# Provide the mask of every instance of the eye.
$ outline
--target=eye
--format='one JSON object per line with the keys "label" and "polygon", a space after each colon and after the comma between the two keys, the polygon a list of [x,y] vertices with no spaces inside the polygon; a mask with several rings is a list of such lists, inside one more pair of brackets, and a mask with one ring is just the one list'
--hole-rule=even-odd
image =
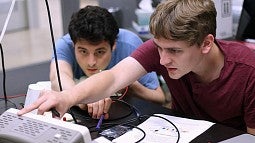
{"label": "eye", "polygon": [[98,50],[95,52],[95,56],[99,56],[99,57],[105,54],[106,52],[106,50]]}
{"label": "eye", "polygon": [[88,51],[84,49],[80,49],[79,52],[80,53],[84,55],[88,55]]}
{"label": "eye", "polygon": [[179,49],[169,48],[171,49],[167,49],[168,52],[174,54],[181,53],[183,51]]}

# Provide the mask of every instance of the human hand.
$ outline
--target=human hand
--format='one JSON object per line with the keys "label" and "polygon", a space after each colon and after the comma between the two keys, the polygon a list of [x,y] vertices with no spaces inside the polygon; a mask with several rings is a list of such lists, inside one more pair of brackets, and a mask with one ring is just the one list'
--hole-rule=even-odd
{"label": "human hand", "polygon": [[72,98],[68,97],[70,96],[64,92],[59,92],[47,90],[45,90],[41,92],[39,98],[33,103],[22,109],[16,114],[21,115],[22,115],[31,111],[35,109],[38,109],[37,114],[43,115],[44,113],[44,112],[48,111],[53,108],[54,108],[59,112],[60,116],[55,118],[61,118],[72,105]]}
{"label": "human hand", "polygon": [[79,104],[77,105],[80,109],[84,110],[87,110],[88,108],[86,104]]}
{"label": "human hand", "polygon": [[104,114],[104,119],[108,119],[109,117],[108,111],[110,107],[112,102],[111,98],[106,98],[102,100],[100,100],[100,101],[88,104],[87,105],[88,109],[88,113],[90,114],[92,118],[97,119],[99,119],[101,116],[102,115]]}

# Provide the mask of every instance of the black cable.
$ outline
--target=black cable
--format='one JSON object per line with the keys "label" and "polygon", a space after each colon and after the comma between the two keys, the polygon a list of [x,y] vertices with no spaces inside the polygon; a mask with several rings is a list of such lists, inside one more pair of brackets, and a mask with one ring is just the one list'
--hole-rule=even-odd
{"label": "black cable", "polygon": [[[110,121],[114,121],[123,119],[133,114],[135,114],[137,119],[138,117],[139,119],[140,114],[138,109],[134,106],[133,106],[130,104],[122,100],[118,99],[113,99],[112,97],[113,105],[115,101],[116,102],[117,102],[121,103],[129,108],[130,111],[126,114],[125,114],[120,117],[111,119],[107,119],[108,123]],[[81,124],[86,120],[87,121],[92,120],[96,120],[98,119],[94,119],[89,115],[85,115],[85,113],[81,112],[77,112],[79,113],[75,113],[75,117],[80,120]],[[96,127],[96,125],[95,125],[88,127],[89,129],[92,128]],[[78,107],[74,107],[76,106],[72,107],[74,109],[72,110],[77,110]],[[106,124],[105,122],[104,124]]]}
{"label": "black cable", "polygon": [[[138,109],[134,106],[128,103],[123,100],[115,99],[111,99],[114,101],[122,103],[126,105],[131,109],[131,113],[135,113],[136,117],[139,118],[140,114]],[[122,119],[132,114],[128,114],[128,115],[118,118],[119,119],[117,120]]]}
{"label": "black cable", "polygon": [[3,84],[2,82],[3,86],[3,93],[4,95],[5,103],[7,106],[7,101],[6,86],[6,75],[5,66],[4,62],[5,64],[4,59],[4,57],[2,45],[0,42],[1,57],[2,65],[3,79]]}
{"label": "black cable", "polygon": [[[180,134],[179,130],[175,124],[166,118],[164,117],[153,114],[154,115],[145,115],[139,116],[139,121],[141,118],[145,118],[146,117],[147,118],[151,116],[157,117],[163,119],[171,124],[175,129],[177,133],[177,138],[176,143],[178,143],[180,139]],[[138,129],[144,133],[144,137],[135,143],[137,143],[141,141],[145,138],[146,134],[142,129],[136,126],[134,126],[132,125],[134,127]],[[121,125],[130,125],[129,123],[131,122],[129,120],[128,122],[120,124]]]}
{"label": "black cable", "polygon": [[[140,117],[134,117],[136,118],[132,118],[128,120],[123,123],[109,123],[105,122],[107,123],[102,123],[100,129],[101,130],[99,131],[104,130],[115,125],[124,124],[128,124],[136,121],[140,121]],[[90,131],[90,132],[97,132],[99,130],[94,130],[96,131],[92,130],[92,131],[91,130],[91,129],[96,127],[96,125],[92,125],[94,126],[87,127]]]}
{"label": "black cable", "polygon": [[[171,124],[176,130],[177,134],[177,138],[176,143],[178,143],[180,139],[180,134],[179,130],[175,124],[166,118],[164,117],[153,114],[154,115],[150,115],[156,117],[163,119]],[[142,115],[144,116],[140,116],[143,117],[149,117],[149,115]]]}
{"label": "black cable", "polygon": [[[7,110],[8,107],[7,102],[9,102],[14,105],[15,108],[17,108],[17,105],[11,101],[10,100],[9,101],[7,97],[6,86],[6,71],[5,66],[4,57],[2,45],[0,42],[1,57],[2,65],[3,79],[3,84],[2,82],[3,89],[4,99],[3,99],[5,102],[5,109]],[[1,97],[0,99],[2,99]]]}
{"label": "black cable", "polygon": [[5,64],[4,59],[3,48],[1,43],[2,41],[2,39],[4,35],[11,15],[15,4],[15,0],[12,0],[12,1],[7,17],[5,21],[5,23],[2,30],[0,37],[0,42],[1,56],[2,62],[3,78],[3,88],[4,96],[5,106],[5,110],[9,109],[8,108],[7,102],[9,102],[15,106],[16,109],[17,107],[18,106],[7,98],[6,89],[6,72],[4,62]]}
{"label": "black cable", "polygon": [[[149,118],[151,116],[157,117],[163,119],[171,124],[175,129],[177,133],[177,138],[176,143],[178,143],[180,139],[180,134],[179,130],[175,124],[166,118],[164,117],[153,114],[154,115],[142,115],[140,114],[138,109],[134,106],[122,100],[117,99],[113,99],[113,101],[115,101],[123,103],[126,105],[127,105],[133,109],[133,113],[137,114],[136,115],[136,117],[129,120],[125,121],[125,123],[103,123],[101,126],[100,131],[101,131],[116,125],[131,126],[134,128],[136,128],[142,132],[143,132],[144,136],[135,143],[137,143],[141,141],[145,138],[146,134],[142,129],[136,126],[129,124],[136,121],[140,121],[139,122],[143,119],[141,118]],[[97,126],[92,126],[87,128],[90,130],[90,133],[97,132],[99,131],[97,130],[91,130],[91,129],[96,127]],[[122,119],[126,117],[121,117],[123,118],[119,118],[117,119]]]}
{"label": "black cable", "polygon": [[[143,140],[146,136],[146,134],[144,130],[134,125],[128,123],[130,123],[130,120],[127,122],[119,124],[115,123],[108,123],[108,125],[114,126],[118,125],[122,126],[126,126],[138,129],[139,130],[143,133],[143,135],[140,139],[135,142],[136,143],[138,143]],[[99,131],[97,130],[92,130],[94,131],[90,131],[90,133],[97,132]],[[137,118],[136,118],[131,119],[134,120],[134,119],[137,120]],[[102,132],[102,129],[101,130]]]}
{"label": "black cable", "polygon": [[137,117],[128,120],[123,123],[103,123],[100,128],[100,130],[96,129],[97,130],[93,130],[91,129],[96,127],[96,125],[88,127],[87,128],[89,129],[90,133],[97,132],[99,132],[103,130],[108,129],[111,127],[118,125],[131,127],[135,128],[139,130],[143,133],[143,136],[137,141],[134,143],[138,143],[144,139],[146,135],[145,131],[144,131],[140,128],[136,126],[131,124],[132,122],[139,121],[140,124],[140,114],[138,109],[134,106],[122,100],[118,99],[112,99],[113,101],[122,103],[122,104],[126,105],[130,108],[131,112],[130,112],[131,114],[128,114],[116,119],[113,120],[118,120],[123,119],[127,117],[132,114],[133,112],[136,116]]}
{"label": "black cable", "polygon": [[[49,7],[48,2],[49,1],[45,0],[45,2],[47,10],[48,17],[50,29],[51,37],[53,46],[53,50],[54,54],[56,67],[58,82],[60,90],[60,91],[64,90],[62,88],[60,77],[59,68],[57,58],[55,43],[53,32],[52,24],[51,19],[50,11]],[[75,123],[76,125],[77,123],[77,121],[73,114],[73,113],[69,108],[68,111],[71,115]],[[51,109],[53,112],[51,113],[55,113],[54,112],[54,111],[59,114],[55,109]]]}
{"label": "black cable", "polygon": [[[113,119],[109,119],[106,121],[111,121],[124,119],[125,118],[129,116],[134,113],[136,116],[136,117],[126,121],[125,123],[117,123],[119,124],[113,123],[102,123],[100,128],[102,128],[99,130],[102,130],[106,129],[115,125],[122,124],[127,124],[131,122],[133,122],[139,120],[140,120],[140,114],[138,109],[134,106],[122,100],[118,99],[112,99],[113,101],[122,103],[123,104],[129,107],[130,108],[130,112],[127,114],[118,118]],[[92,126],[87,127],[89,126],[86,127],[91,131],[89,132],[97,132],[98,130],[91,130],[97,126],[95,125]],[[85,121],[86,120],[89,120],[93,118],[89,117],[85,117]],[[84,118],[84,116],[82,117],[79,118]]]}
{"label": "black cable", "polygon": [[137,126],[129,124],[121,124],[122,126],[126,126],[138,129],[139,130],[143,133],[143,135],[140,139],[135,142],[136,143],[138,143],[142,141],[146,136],[146,135],[145,131]]}
{"label": "black cable", "polygon": [[9,99],[7,98],[8,99],[0,98],[0,101],[4,100],[5,102],[5,110],[9,109],[8,108],[8,103],[7,102],[11,103],[16,109],[18,109],[17,105],[15,104],[17,103],[15,103]]}
{"label": "black cable", "polygon": [[[129,120],[124,123],[105,123],[100,126],[102,127],[100,131],[105,130],[103,129],[107,129],[103,126],[107,126],[108,129],[110,125],[110,127],[113,126],[118,125],[127,126],[131,126],[138,129],[144,133],[144,136],[140,139],[137,141],[137,143],[141,141],[145,138],[146,134],[142,129],[136,126],[129,124],[131,123],[138,120],[139,121],[141,121],[142,118],[146,118],[147,119],[152,116],[157,117],[163,119],[171,124],[175,129],[177,133],[177,138],[176,143],[178,143],[180,139],[180,134],[179,130],[175,124],[166,118],[164,117],[153,114],[154,115],[142,115],[138,117],[140,118],[133,118]],[[99,131],[97,130],[94,130],[90,131],[90,133]]]}
{"label": "black cable", "polygon": [[56,67],[58,82],[60,90],[61,91],[62,91],[62,87],[60,77],[59,68],[57,60],[57,56],[56,51],[55,42],[54,38],[52,25],[50,12],[48,2],[49,1],[45,0],[47,11],[49,23],[51,36],[53,47],[54,54]]}
{"label": "black cable", "polygon": [[144,130],[136,126],[129,124],[124,124],[125,126],[129,126],[135,128],[139,130],[143,133],[143,135],[140,139],[135,142],[136,143],[138,143],[143,140],[146,136],[146,134]]}
{"label": "black cable", "polygon": [[[113,126],[117,125],[121,125],[128,124],[138,121],[139,124],[141,120],[139,119],[141,118],[134,117],[136,118],[132,118],[128,120],[123,123],[104,123],[101,125],[101,129],[99,131],[101,131]],[[88,127],[88,129],[91,129],[97,127],[95,126],[92,126]],[[93,132],[95,131],[91,131],[89,132]],[[99,130],[95,130],[97,131]]]}

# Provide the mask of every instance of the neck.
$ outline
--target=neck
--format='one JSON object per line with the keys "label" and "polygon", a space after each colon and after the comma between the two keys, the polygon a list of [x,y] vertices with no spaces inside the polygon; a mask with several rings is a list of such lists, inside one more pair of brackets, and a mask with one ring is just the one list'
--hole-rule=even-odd
{"label": "neck", "polygon": [[224,56],[223,54],[217,45],[214,43],[210,51],[206,56],[206,57],[202,63],[200,68],[201,70],[195,73],[197,76],[198,80],[204,83],[209,83],[216,79],[220,76],[221,71],[224,65]]}

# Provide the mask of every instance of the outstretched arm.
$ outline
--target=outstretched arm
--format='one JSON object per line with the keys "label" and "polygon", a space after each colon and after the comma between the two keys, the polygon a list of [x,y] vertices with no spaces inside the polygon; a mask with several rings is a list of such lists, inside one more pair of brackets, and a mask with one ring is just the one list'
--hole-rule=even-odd
{"label": "outstretched arm", "polygon": [[[58,64],[59,68],[61,84],[62,86],[62,90],[70,89],[70,88],[74,87],[76,83],[74,80],[73,75],[73,71],[71,65],[67,62],[62,60],[58,60]],[[108,98],[89,104],[79,104],[79,107],[83,109],[84,109],[85,106],[86,108],[93,118],[99,118],[101,114],[106,113],[105,118],[108,118],[108,114],[107,114],[111,104],[111,100]],[[52,61],[50,67],[50,76],[51,86],[52,90],[56,91],[60,91],[58,80],[56,67],[55,62],[56,61]]]}
{"label": "outstretched arm", "polygon": [[146,73],[146,72],[142,65],[132,57],[128,57],[124,59],[110,70],[107,70],[100,73],[94,75],[81,82],[70,89],[59,92],[52,91],[42,92],[39,98],[36,102],[25,108],[24,108],[18,112],[18,116],[31,111],[34,109],[38,108],[38,114],[42,114],[47,111],[54,107],[58,111],[62,117],[67,110],[72,106],[81,103],[85,103],[85,104],[94,102],[104,98],[109,97],[119,90],[129,85],[135,81],[140,77]]}

